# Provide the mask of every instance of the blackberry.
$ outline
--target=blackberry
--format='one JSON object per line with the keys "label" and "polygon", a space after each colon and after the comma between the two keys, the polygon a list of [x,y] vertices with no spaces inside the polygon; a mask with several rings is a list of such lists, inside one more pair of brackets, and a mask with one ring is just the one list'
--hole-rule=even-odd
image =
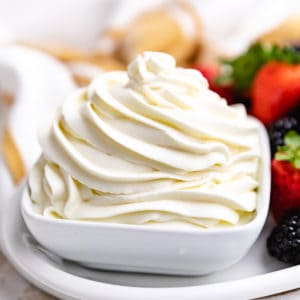
{"label": "blackberry", "polygon": [[300,133],[300,125],[298,121],[295,117],[286,117],[276,121],[270,128],[269,131],[270,142],[271,148],[272,158],[277,151],[277,147],[280,146],[284,145],[284,136],[288,131],[293,130],[298,131],[296,132]]}
{"label": "blackberry", "polygon": [[276,226],[270,235],[267,240],[267,248],[270,255],[275,257],[279,260],[288,263],[296,265],[296,264],[300,264],[300,213],[298,212],[292,215],[288,215],[280,224]]}

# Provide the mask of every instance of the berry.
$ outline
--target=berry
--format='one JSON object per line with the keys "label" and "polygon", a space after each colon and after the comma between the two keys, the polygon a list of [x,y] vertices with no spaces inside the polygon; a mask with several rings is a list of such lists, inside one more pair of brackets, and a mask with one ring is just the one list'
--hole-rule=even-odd
{"label": "berry", "polygon": [[231,85],[229,84],[223,84],[221,85],[217,84],[216,79],[220,74],[220,70],[219,66],[207,65],[200,65],[193,67],[196,69],[202,73],[202,74],[207,80],[209,84],[209,88],[221,96],[221,97],[226,99],[229,104],[232,103],[233,95],[233,90]]}
{"label": "berry", "polygon": [[284,146],[279,146],[274,158],[271,163],[272,175],[271,202],[271,211],[276,221],[279,222],[290,209],[300,209],[300,135],[293,131],[289,131],[284,137]]}
{"label": "berry", "polygon": [[276,120],[284,116],[300,102],[300,64],[295,65],[273,61],[263,65],[256,75],[252,85],[251,93],[252,95],[252,113],[266,125],[270,125]]}
{"label": "berry", "polygon": [[201,72],[203,76],[207,79],[209,83],[212,83],[219,74],[220,73],[220,69],[219,66],[215,65],[197,65],[193,67],[195,68],[195,69]]}
{"label": "berry", "polygon": [[286,263],[295,264],[300,264],[300,213],[298,212],[293,214],[286,217],[280,224],[275,227],[270,235],[267,240],[267,248],[270,255],[276,257],[277,259]]}
{"label": "berry", "polygon": [[286,117],[281,119],[280,119],[273,123],[269,129],[269,133],[270,141],[272,156],[273,157],[277,150],[278,146],[283,146],[284,144],[284,137],[287,132],[291,130],[294,130],[299,133],[300,131],[300,125],[296,118],[292,117]]}

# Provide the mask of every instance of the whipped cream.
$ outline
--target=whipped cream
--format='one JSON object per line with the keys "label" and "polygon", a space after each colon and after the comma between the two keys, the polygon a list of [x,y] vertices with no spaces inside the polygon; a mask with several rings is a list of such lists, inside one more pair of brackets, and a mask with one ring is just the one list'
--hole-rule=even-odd
{"label": "whipped cream", "polygon": [[110,72],[102,75],[93,81],[89,87],[77,91],[64,103],[53,122],[42,130],[40,140],[43,154],[30,173],[29,182],[31,198],[37,211],[47,217],[69,219],[159,226],[175,224],[208,227],[241,224],[255,215],[258,183],[257,178],[261,152],[257,124],[248,118],[243,106],[231,107],[215,93],[209,90],[207,81],[197,70],[177,68],[173,57],[163,53],[153,52],[146,52],[138,57],[128,66],[128,72]]}

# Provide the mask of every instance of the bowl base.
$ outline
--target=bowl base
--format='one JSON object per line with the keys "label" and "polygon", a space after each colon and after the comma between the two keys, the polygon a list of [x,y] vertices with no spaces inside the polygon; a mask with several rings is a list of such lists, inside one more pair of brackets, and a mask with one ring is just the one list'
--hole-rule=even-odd
{"label": "bowl base", "polygon": [[185,276],[197,276],[208,275],[208,273],[203,273],[202,274],[200,270],[192,270],[178,269],[156,268],[158,267],[153,268],[144,266],[139,267],[139,266],[126,265],[114,264],[100,263],[90,262],[76,262],[79,264],[85,267],[92,269],[96,269],[104,271],[128,272],[135,273],[158,274],[162,275]]}

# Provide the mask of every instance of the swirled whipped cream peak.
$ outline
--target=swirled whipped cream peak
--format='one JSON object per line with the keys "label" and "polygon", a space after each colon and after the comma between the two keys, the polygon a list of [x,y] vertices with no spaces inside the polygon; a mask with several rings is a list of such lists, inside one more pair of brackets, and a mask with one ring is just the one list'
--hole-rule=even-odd
{"label": "swirled whipped cream peak", "polygon": [[176,67],[173,57],[163,53],[147,52],[137,57],[128,67],[128,72],[109,72],[95,79],[90,86],[77,91],[63,104],[53,121],[42,129],[40,141],[43,153],[31,172],[29,179],[30,196],[37,212],[47,217],[54,218],[142,225],[147,226],[191,226],[201,228],[209,228],[219,226],[235,226],[243,224],[255,216],[261,151],[257,123],[247,117],[245,109],[241,106],[231,107],[215,93],[209,90],[207,82],[199,71]]}

